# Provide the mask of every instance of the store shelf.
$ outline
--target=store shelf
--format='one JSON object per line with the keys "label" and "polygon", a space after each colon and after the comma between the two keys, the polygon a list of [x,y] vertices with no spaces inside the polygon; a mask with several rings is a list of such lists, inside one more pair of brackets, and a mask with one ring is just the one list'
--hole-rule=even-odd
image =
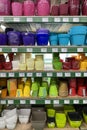
{"label": "store shelf", "polygon": [[25,52],[25,53],[29,52],[36,53],[52,53],[54,52],[67,53],[65,52],[70,53],[78,52],[76,53],[81,52],[85,52],[86,54],[87,50],[87,46],[79,46],[81,47],[77,46],[0,46],[0,52],[5,52],[3,53],[12,52]]}
{"label": "store shelf", "polygon": [[28,22],[41,22],[39,23],[44,22],[52,22],[52,23],[54,22],[61,23],[59,22],[64,23],[66,22],[67,23],[71,23],[69,22],[73,23],[71,22],[76,23],[86,23],[87,21],[87,17],[83,16],[41,16],[43,17],[39,16],[0,16],[0,22],[10,23],[21,22],[19,23]]}
{"label": "store shelf", "polygon": [[87,97],[84,98],[76,96],[77,97],[70,98],[72,97],[60,98],[62,97],[50,98],[45,98],[47,99],[39,98],[15,98],[11,99],[13,98],[0,99],[0,104],[10,104],[8,105],[12,104],[17,105],[22,104],[26,105],[24,104],[56,104],[54,105],[63,104],[87,104]]}
{"label": "store shelf", "polygon": [[87,77],[87,71],[79,71],[81,70],[77,71],[73,71],[69,70],[63,71],[64,70],[58,71],[53,70],[55,71],[44,71],[46,70],[42,71],[26,71],[28,70],[24,71],[11,71],[13,70],[8,71],[2,70],[4,71],[0,71],[0,78],[4,77],[5,79],[6,77],[9,78],[14,77],[12,78],[16,77],[14,78],[21,77],[67,77],[65,78],[70,77]]}

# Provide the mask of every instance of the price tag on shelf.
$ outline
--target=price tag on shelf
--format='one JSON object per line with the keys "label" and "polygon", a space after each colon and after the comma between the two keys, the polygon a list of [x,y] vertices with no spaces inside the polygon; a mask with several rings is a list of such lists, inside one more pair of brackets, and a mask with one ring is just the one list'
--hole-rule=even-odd
{"label": "price tag on shelf", "polygon": [[70,104],[70,100],[64,100],[64,104]]}
{"label": "price tag on shelf", "polygon": [[57,77],[63,77],[63,73],[57,73]]}
{"label": "price tag on shelf", "polygon": [[0,18],[0,22],[4,22],[4,17],[1,16]]}
{"label": "price tag on shelf", "polygon": [[12,52],[18,52],[18,48],[12,48]]}
{"label": "price tag on shelf", "polygon": [[20,100],[20,104],[26,104],[26,101],[24,100]]}
{"label": "price tag on shelf", "polygon": [[6,104],[6,100],[1,100],[1,104],[3,105]]}
{"label": "price tag on shelf", "polygon": [[36,73],[37,78],[38,77],[42,77],[42,73]]}
{"label": "price tag on shelf", "polygon": [[77,52],[83,52],[84,51],[83,48],[77,48]]}
{"label": "price tag on shelf", "polygon": [[19,73],[19,77],[25,77],[25,73]]}
{"label": "price tag on shelf", "polygon": [[79,18],[73,18],[73,22],[79,22]]}
{"label": "price tag on shelf", "polygon": [[59,100],[54,100],[53,103],[54,105],[59,104]]}
{"label": "price tag on shelf", "polygon": [[79,100],[74,100],[73,103],[75,104],[79,104]]}
{"label": "price tag on shelf", "polygon": [[8,104],[14,104],[14,100],[8,100]]}
{"label": "price tag on shelf", "polygon": [[65,77],[71,77],[71,73],[65,73]]}
{"label": "price tag on shelf", "polygon": [[0,48],[0,52],[2,52],[2,48]]}
{"label": "price tag on shelf", "polygon": [[48,22],[50,20],[47,18],[42,18],[42,22]]}
{"label": "price tag on shelf", "polygon": [[68,52],[67,48],[61,48],[61,52]]}
{"label": "price tag on shelf", "polygon": [[27,48],[27,50],[25,51],[29,52],[33,52],[33,48]]}
{"label": "price tag on shelf", "polygon": [[54,75],[51,73],[47,73],[47,77],[52,77]]}
{"label": "price tag on shelf", "polygon": [[83,100],[83,104],[87,104],[87,100]]}
{"label": "price tag on shelf", "polygon": [[63,18],[63,22],[69,22],[69,18]]}
{"label": "price tag on shelf", "polygon": [[27,18],[27,22],[33,22],[33,18],[29,18],[31,17]]}
{"label": "price tag on shelf", "polygon": [[45,100],[45,104],[51,104],[51,101],[49,100]]}
{"label": "price tag on shelf", "polygon": [[47,48],[41,48],[41,52],[47,52]]}
{"label": "price tag on shelf", "polygon": [[52,52],[58,52],[58,48],[52,48]]}
{"label": "price tag on shelf", "polygon": [[31,73],[27,73],[27,77],[32,77],[34,75]]}
{"label": "price tag on shelf", "polygon": [[36,104],[36,100],[30,100],[30,104]]}
{"label": "price tag on shelf", "polygon": [[6,77],[6,73],[0,73],[0,77]]}
{"label": "price tag on shelf", "polygon": [[79,72],[80,73],[75,73],[75,77],[81,77],[81,73]]}
{"label": "price tag on shelf", "polygon": [[84,76],[85,77],[87,77],[87,73],[85,71]]}
{"label": "price tag on shelf", "polygon": [[14,73],[9,73],[9,77],[14,77],[15,76]]}
{"label": "price tag on shelf", "polygon": [[54,22],[61,22],[61,18],[54,18]]}
{"label": "price tag on shelf", "polygon": [[20,22],[20,18],[16,17],[14,17],[13,20],[15,22]]}

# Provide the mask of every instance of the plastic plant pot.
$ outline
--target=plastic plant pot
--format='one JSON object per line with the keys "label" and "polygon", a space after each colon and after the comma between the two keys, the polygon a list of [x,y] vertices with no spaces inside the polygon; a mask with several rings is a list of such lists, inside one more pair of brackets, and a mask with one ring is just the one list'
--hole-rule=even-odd
{"label": "plastic plant pot", "polygon": [[12,62],[4,62],[3,65],[5,70],[11,70],[12,68]]}
{"label": "plastic plant pot", "polygon": [[51,33],[49,38],[50,42],[50,45],[53,46],[57,46],[58,44],[58,35],[55,33]]}
{"label": "plastic plant pot", "polygon": [[76,88],[70,88],[69,91],[69,95],[71,96],[75,96],[76,94]]}
{"label": "plastic plant pot", "polygon": [[50,87],[49,92],[49,96],[52,97],[57,97],[58,96],[58,92],[57,87],[55,84],[51,84]]}
{"label": "plastic plant pot", "polygon": [[84,86],[79,86],[78,88],[78,92],[77,92],[79,96],[86,96],[86,87]]}
{"label": "plastic plant pot", "polygon": [[22,11],[23,7],[23,6],[21,2],[12,2],[12,12],[13,16],[22,16],[23,12],[23,9]]}
{"label": "plastic plant pot", "polygon": [[66,70],[70,70],[71,68],[71,63],[69,62],[63,62],[63,69]]}
{"label": "plastic plant pot", "polygon": [[59,15],[68,15],[68,3],[63,3],[65,4],[60,4],[59,7]]}
{"label": "plastic plant pot", "polygon": [[3,45],[1,46],[7,45],[7,35],[3,33],[0,33],[0,46]]}
{"label": "plastic plant pot", "polygon": [[47,91],[46,87],[40,87],[39,90],[39,97],[44,98],[47,96]]}
{"label": "plastic plant pot", "polygon": [[53,60],[53,68],[56,70],[62,70],[63,67],[62,62],[61,62],[57,60]]}
{"label": "plastic plant pot", "polygon": [[82,109],[83,113],[83,117],[86,124],[87,122],[87,107],[83,107],[83,111]]}
{"label": "plastic plant pot", "polygon": [[71,78],[69,81],[69,87],[71,88],[75,88],[76,90],[77,87],[76,78]]}
{"label": "plastic plant pot", "polygon": [[59,12],[59,6],[55,5],[53,5],[51,9],[51,15],[54,16],[58,16]]}
{"label": "plastic plant pot", "polygon": [[47,109],[47,116],[50,117],[55,117],[55,110],[53,109]]}
{"label": "plastic plant pot", "polygon": [[55,128],[55,117],[47,117],[47,124],[48,128]]}
{"label": "plastic plant pot", "polygon": [[70,38],[69,34],[58,34],[59,41],[59,45],[62,46],[67,46],[69,42],[69,38]]}

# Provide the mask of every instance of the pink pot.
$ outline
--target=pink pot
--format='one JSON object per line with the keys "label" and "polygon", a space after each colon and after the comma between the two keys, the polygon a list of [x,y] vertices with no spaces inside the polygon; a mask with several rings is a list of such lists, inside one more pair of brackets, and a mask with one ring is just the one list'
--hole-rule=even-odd
{"label": "pink pot", "polygon": [[13,2],[12,5],[12,12],[13,16],[22,16],[23,10],[22,11],[23,7],[22,9],[22,3],[18,2]]}
{"label": "pink pot", "polygon": [[87,15],[87,0],[84,0],[82,7],[82,15]]}
{"label": "pink pot", "polygon": [[62,15],[68,15],[68,3],[64,3],[66,4],[60,4],[59,9],[59,14]]}
{"label": "pink pot", "polygon": [[53,5],[51,11],[51,15],[56,16],[59,14],[59,7],[57,5]]}
{"label": "pink pot", "polygon": [[30,0],[26,0],[26,2],[25,0],[23,5],[24,9],[24,16],[33,16],[35,13],[35,7],[34,2]]}

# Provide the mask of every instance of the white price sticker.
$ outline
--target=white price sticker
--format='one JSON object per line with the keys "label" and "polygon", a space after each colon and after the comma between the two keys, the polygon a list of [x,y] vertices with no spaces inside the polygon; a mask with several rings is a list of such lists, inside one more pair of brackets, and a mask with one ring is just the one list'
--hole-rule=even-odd
{"label": "white price sticker", "polygon": [[42,73],[36,73],[37,78],[38,77],[42,77]]}
{"label": "white price sticker", "polygon": [[2,48],[0,48],[0,52],[2,52]]}
{"label": "white price sticker", "polygon": [[76,78],[77,77],[81,77],[81,73],[75,73]]}
{"label": "white price sticker", "polygon": [[87,100],[83,100],[83,104],[87,104]]}
{"label": "white price sticker", "polygon": [[63,73],[57,73],[57,77],[62,77],[63,75]]}
{"label": "white price sticker", "polygon": [[12,52],[18,52],[18,48],[12,48]]}
{"label": "white price sticker", "polygon": [[64,104],[70,104],[70,100],[64,100]]}
{"label": "white price sticker", "polygon": [[27,73],[27,77],[32,77],[33,74],[31,73]]}
{"label": "white price sticker", "polygon": [[33,22],[33,18],[27,18],[27,22]]}
{"label": "white price sticker", "polygon": [[1,104],[4,105],[2,104],[6,104],[6,100],[1,100]]}
{"label": "white price sticker", "polygon": [[15,22],[20,22],[20,18],[16,17],[12,20]]}
{"label": "white price sticker", "polygon": [[59,18],[54,18],[54,22],[61,22],[61,19]]}
{"label": "white price sticker", "polygon": [[0,73],[0,77],[6,77],[6,73]]}
{"label": "white price sticker", "polygon": [[55,100],[53,101],[54,105],[59,104],[59,100]]}
{"label": "white price sticker", "polygon": [[0,22],[3,22],[4,20],[4,18],[2,17],[0,17]]}
{"label": "white price sticker", "polygon": [[69,22],[69,18],[63,18],[63,22]]}
{"label": "white price sticker", "polygon": [[45,104],[51,104],[51,101],[49,100],[45,100]]}
{"label": "white price sticker", "polygon": [[48,22],[50,20],[47,18],[42,18],[42,22]]}
{"label": "white price sticker", "polygon": [[73,18],[73,22],[79,22],[79,18]]}
{"label": "white price sticker", "polygon": [[19,77],[25,77],[25,73],[19,73]]}
{"label": "white price sticker", "polygon": [[14,104],[14,101],[12,100],[8,100],[8,104]]}
{"label": "white price sticker", "polygon": [[27,52],[33,52],[33,49],[31,48],[27,48]]}
{"label": "white price sticker", "polygon": [[83,48],[77,48],[77,52],[83,52]]}
{"label": "white price sticker", "polygon": [[79,104],[79,100],[74,100],[73,104],[74,103],[75,104]]}
{"label": "white price sticker", "polygon": [[61,52],[67,52],[67,48],[61,48]]}
{"label": "white price sticker", "polygon": [[58,52],[58,48],[52,48],[52,52]]}
{"label": "white price sticker", "polygon": [[9,73],[9,77],[14,77],[14,73]]}
{"label": "white price sticker", "polygon": [[41,52],[47,52],[47,48],[41,48]]}
{"label": "white price sticker", "polygon": [[84,73],[84,77],[87,77],[87,73]]}
{"label": "white price sticker", "polygon": [[65,77],[71,77],[71,73],[65,73]]}
{"label": "white price sticker", "polygon": [[47,77],[52,77],[54,75],[51,73],[47,73]]}
{"label": "white price sticker", "polygon": [[30,100],[30,104],[36,104],[36,100]]}
{"label": "white price sticker", "polygon": [[26,104],[26,101],[24,100],[20,100],[20,104]]}

